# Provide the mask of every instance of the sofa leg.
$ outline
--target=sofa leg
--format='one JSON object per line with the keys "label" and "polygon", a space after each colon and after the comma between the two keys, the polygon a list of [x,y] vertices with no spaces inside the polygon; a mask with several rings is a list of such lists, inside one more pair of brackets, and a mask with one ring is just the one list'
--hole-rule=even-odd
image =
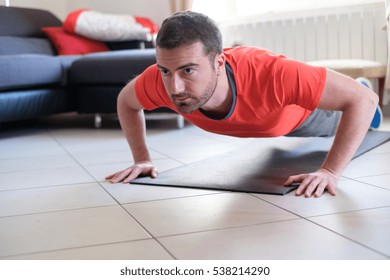
{"label": "sofa leg", "polygon": [[185,120],[183,116],[179,115],[177,117],[177,125],[179,129],[183,128],[185,124]]}
{"label": "sofa leg", "polygon": [[94,122],[95,128],[100,128],[102,124],[102,118],[100,114],[96,113],[94,118]]}

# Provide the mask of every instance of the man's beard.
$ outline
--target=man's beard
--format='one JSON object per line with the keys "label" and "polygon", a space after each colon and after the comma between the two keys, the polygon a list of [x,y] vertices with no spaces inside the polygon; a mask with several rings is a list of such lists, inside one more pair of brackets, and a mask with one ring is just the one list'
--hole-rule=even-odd
{"label": "man's beard", "polygon": [[200,97],[194,98],[191,93],[185,92],[178,94],[171,94],[170,97],[172,101],[178,110],[180,112],[184,114],[188,114],[193,112],[197,110],[207,103],[214,93],[216,89],[218,81],[218,76],[215,75],[214,78],[210,80],[208,85]]}

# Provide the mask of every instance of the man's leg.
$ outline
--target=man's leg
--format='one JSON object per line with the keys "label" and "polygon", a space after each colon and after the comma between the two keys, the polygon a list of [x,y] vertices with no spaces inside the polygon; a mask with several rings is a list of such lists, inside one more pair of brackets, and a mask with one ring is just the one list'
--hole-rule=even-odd
{"label": "man's leg", "polygon": [[[341,117],[341,112],[333,111],[326,111],[317,109],[308,117],[302,125],[285,136],[306,137],[327,137],[332,136],[335,134],[339,121]],[[383,115],[380,107],[378,106],[370,126],[370,129],[378,129],[383,119]],[[365,86],[373,90],[372,84],[368,79],[364,78],[357,78],[356,80]]]}
{"label": "man's leg", "polygon": [[[379,128],[382,122],[383,119],[383,115],[380,106],[378,106],[373,118],[372,123],[371,121],[370,129],[375,129]],[[360,77],[356,79],[356,80],[363,85],[371,89],[372,90],[374,90],[372,84],[369,79],[362,77]]]}
{"label": "man's leg", "polygon": [[285,136],[304,137],[329,137],[334,135],[335,133],[341,117],[341,112],[337,111],[329,111],[316,109],[305,121],[305,122],[296,129]]}

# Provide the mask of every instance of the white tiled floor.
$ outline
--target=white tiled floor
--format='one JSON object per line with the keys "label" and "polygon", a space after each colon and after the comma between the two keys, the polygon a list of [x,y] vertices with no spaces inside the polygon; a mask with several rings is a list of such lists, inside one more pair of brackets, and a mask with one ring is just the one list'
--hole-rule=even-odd
{"label": "white tiled floor", "polygon": [[[0,131],[0,259],[390,259],[390,142],[383,145],[352,161],[339,184],[337,197],[326,194],[319,199],[296,197],[293,193],[283,196],[222,192],[218,191],[117,184],[112,185],[104,181],[104,176],[126,167],[131,163],[131,153],[116,121],[110,118],[105,120],[101,129],[95,129],[89,116],[64,115],[46,119],[42,121],[3,127]],[[227,152],[247,143],[248,139],[239,139],[209,134],[187,124],[184,129],[177,130],[173,121],[149,121],[148,126],[148,143],[154,160],[160,172],[208,157]],[[390,130],[389,117],[382,129]]]}

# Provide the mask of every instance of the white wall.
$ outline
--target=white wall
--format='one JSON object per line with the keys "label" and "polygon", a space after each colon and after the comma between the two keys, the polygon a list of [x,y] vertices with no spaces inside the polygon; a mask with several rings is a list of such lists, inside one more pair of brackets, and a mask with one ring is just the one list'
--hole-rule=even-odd
{"label": "white wall", "polygon": [[85,8],[89,8],[94,9],[101,12],[117,14],[128,14],[132,15],[145,16],[151,18],[154,22],[160,26],[163,20],[170,15],[170,5],[169,0],[64,0],[67,4],[67,12],[72,11],[76,9]]}
{"label": "white wall", "polygon": [[217,21],[224,21],[233,18],[245,16],[282,12],[329,7],[336,7],[355,5],[366,3],[376,3],[380,2],[384,3],[385,0],[276,0],[272,1],[268,0],[194,0],[193,8],[194,10],[205,14]]}
{"label": "white wall", "polygon": [[[64,20],[67,14],[75,9],[86,8],[94,9],[95,10],[106,13],[121,14],[128,14],[148,17],[152,19],[156,24],[160,25],[163,20],[170,15],[170,4],[169,0],[9,0],[10,6],[14,6],[36,8],[46,9],[52,12],[62,20]],[[5,0],[0,0],[1,5],[5,4]]]}
{"label": "white wall", "polygon": [[[162,21],[170,15],[170,0],[8,0],[12,6],[39,8],[48,9],[63,20],[70,11],[81,8],[87,8],[94,9],[101,12],[119,14],[129,14],[150,17],[156,24],[161,25]],[[288,0],[276,0],[272,1],[266,0],[193,0],[193,9],[206,14],[217,21],[238,16],[269,13],[284,10],[295,10],[304,8],[308,8],[338,6],[362,3],[369,3],[384,2],[384,0]],[[4,5],[7,0],[0,0]]]}
{"label": "white wall", "polygon": [[[48,10],[52,12],[56,15],[62,19],[64,14],[65,14],[66,9],[66,5],[65,0],[8,0],[11,6],[25,7],[32,8],[36,8]],[[0,0],[4,2],[5,5],[5,0]]]}

